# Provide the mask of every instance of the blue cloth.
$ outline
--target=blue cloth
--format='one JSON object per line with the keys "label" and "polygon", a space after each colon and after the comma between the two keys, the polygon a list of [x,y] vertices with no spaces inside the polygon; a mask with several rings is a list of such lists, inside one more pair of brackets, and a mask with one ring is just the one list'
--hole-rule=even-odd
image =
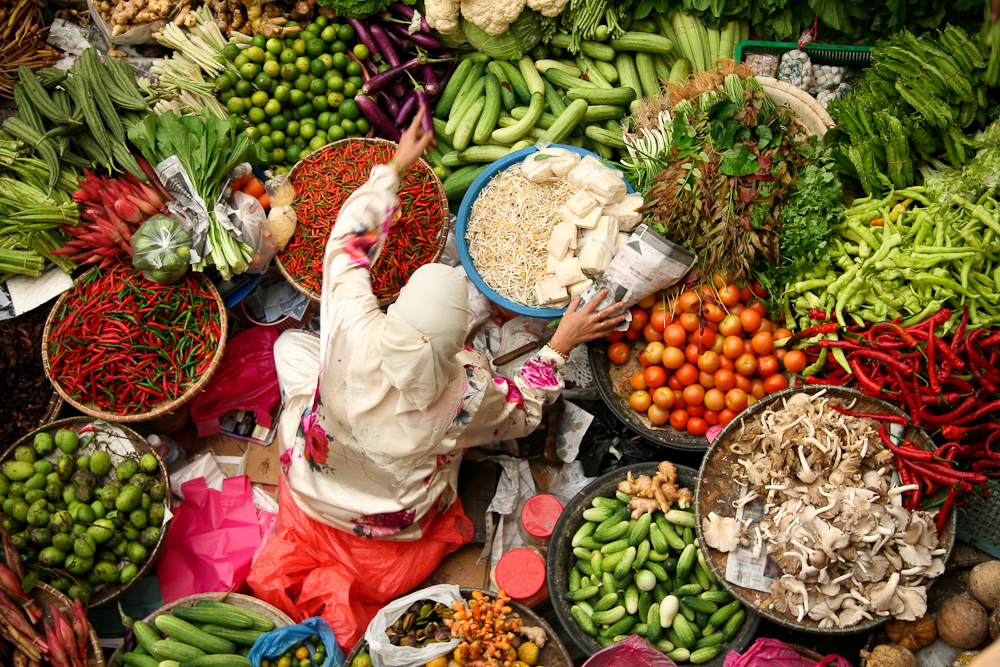
{"label": "blue cloth", "polygon": [[[342,667],[345,663],[345,657],[336,640],[334,633],[326,621],[321,616],[307,619],[296,625],[278,628],[259,637],[250,651],[248,657],[254,667],[261,667],[261,660],[275,658],[284,653],[297,643],[308,640],[311,635],[318,635],[326,649],[327,655],[323,663],[316,667]],[[314,648],[310,648],[310,658],[313,658]]]}

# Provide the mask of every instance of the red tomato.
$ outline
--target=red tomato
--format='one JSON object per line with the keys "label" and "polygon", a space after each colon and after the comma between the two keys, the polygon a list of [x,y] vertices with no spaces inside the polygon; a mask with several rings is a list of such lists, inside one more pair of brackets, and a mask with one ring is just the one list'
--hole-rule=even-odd
{"label": "red tomato", "polygon": [[779,348],[774,351],[774,356],[778,359],[779,363],[784,363],[784,359],[788,351],[784,348]]}
{"label": "red tomato", "polygon": [[665,349],[663,343],[654,341],[649,343],[643,351],[643,354],[646,360],[652,364],[660,364],[662,360],[662,355]]}
{"label": "red tomato", "polygon": [[701,405],[703,402],[705,394],[705,388],[698,384],[692,384],[685,387],[682,393],[682,396],[686,404],[690,406]]}
{"label": "red tomato", "polygon": [[723,344],[723,355],[731,359],[735,359],[744,353],[744,349],[743,340],[737,336],[733,335],[725,337]]}
{"label": "red tomato", "polygon": [[648,389],[648,384],[645,379],[644,371],[638,371],[632,375],[630,379],[630,385],[635,390],[644,390]]}
{"label": "red tomato", "polygon": [[641,300],[635,305],[646,310],[650,310],[654,305],[656,301],[656,294],[654,293]]}
{"label": "red tomato", "polygon": [[683,389],[683,386],[680,382],[679,378],[677,378],[676,374],[673,374],[668,378],[667,387],[671,389],[679,391]]}
{"label": "red tomato", "polygon": [[783,360],[784,366],[789,372],[796,373],[801,373],[805,368],[807,363],[807,359],[804,352],[797,350],[791,350],[786,353]]}
{"label": "red tomato", "polygon": [[751,338],[747,338],[743,340],[744,349],[744,353],[749,354],[753,354],[752,342]]}
{"label": "red tomato", "polygon": [[642,336],[642,332],[643,331],[629,328],[624,333],[624,338],[630,341],[634,341],[638,339]]}
{"label": "red tomato", "polygon": [[735,388],[726,393],[725,399],[726,407],[737,412],[741,411],[747,407],[748,401],[747,393],[741,389]]}
{"label": "red tomato", "polygon": [[659,387],[652,393],[652,399],[654,404],[661,408],[669,410],[675,403],[675,396],[673,390],[668,387]]}
{"label": "red tomato", "polygon": [[744,302],[748,302],[752,299],[754,295],[749,286],[745,286],[740,288],[740,301]]}
{"label": "red tomato", "polygon": [[618,366],[624,364],[628,361],[630,354],[630,349],[627,344],[620,342],[615,342],[608,347],[607,354],[610,361]]}
{"label": "red tomato", "polygon": [[662,352],[661,363],[668,369],[675,370],[685,363],[686,359],[685,358],[684,351],[675,346],[669,346]]}
{"label": "red tomato", "polygon": [[761,332],[754,335],[751,341],[751,345],[755,353],[759,355],[768,355],[773,349],[773,336],[768,332]]}
{"label": "red tomato", "polygon": [[640,390],[633,392],[629,398],[630,407],[637,412],[646,412],[652,403],[652,400],[648,392]]}
{"label": "red tomato", "polygon": [[745,305],[742,303],[738,303],[729,309],[730,314],[738,316],[746,309]]}
{"label": "red tomato", "polygon": [[712,283],[715,288],[720,290],[725,287],[728,282],[728,277],[724,274],[720,272],[715,272],[712,276]]}
{"label": "red tomato", "polygon": [[704,419],[696,417],[691,417],[688,421],[686,427],[689,434],[696,436],[704,435],[708,429],[708,422]]}
{"label": "red tomato", "polygon": [[699,384],[706,389],[712,389],[715,385],[714,375],[707,373],[703,371],[699,371],[699,377],[698,384]]}
{"label": "red tomato", "polygon": [[650,326],[659,332],[663,332],[665,330],[669,316],[663,310],[654,310],[650,318]]}
{"label": "red tomato", "polygon": [[685,332],[690,333],[697,331],[700,326],[700,318],[695,313],[682,313],[678,319],[678,322],[685,331]]}
{"label": "red tomato", "polygon": [[707,409],[703,417],[706,422],[710,425],[718,425],[720,412],[712,410]]}
{"label": "red tomato", "polygon": [[700,299],[698,294],[690,290],[682,293],[678,300],[678,307],[681,312],[686,313],[693,313],[697,312],[700,306]]}
{"label": "red tomato", "polygon": [[669,302],[663,300],[662,296],[657,296],[654,304],[651,309],[651,313],[662,312],[668,313],[667,318],[669,322],[669,306]]}
{"label": "red tomato", "polygon": [[751,381],[751,389],[749,394],[756,399],[760,399],[767,395],[767,393],[764,387],[764,380],[757,378],[753,378]]}
{"label": "red tomato", "polygon": [[773,394],[788,388],[788,383],[784,375],[779,374],[775,374],[765,380],[764,387],[768,394]]}
{"label": "red tomato", "polygon": [[719,332],[725,336],[737,336],[743,333],[743,327],[739,316],[731,313],[732,314],[726,316],[719,324]]}
{"label": "red tomato", "polygon": [[731,370],[721,369],[714,374],[715,387],[724,392],[725,392],[735,387],[736,380],[734,374]]}
{"label": "red tomato", "polygon": [[638,354],[637,357],[638,360],[645,369],[653,364],[645,358],[644,351]]}
{"label": "red tomato", "polygon": [[689,419],[689,415],[684,409],[676,409],[671,412],[669,419],[669,423],[675,428],[679,430],[684,430]]}
{"label": "red tomato", "polygon": [[685,357],[687,362],[692,364],[696,364],[701,352],[698,347],[696,343],[689,343],[685,348]]}
{"label": "red tomato", "polygon": [[688,413],[690,417],[702,417],[707,409],[702,405],[689,405],[684,408]]}
{"label": "red tomato", "polygon": [[647,311],[637,307],[633,307],[631,310],[632,319],[629,325],[629,328],[641,332],[649,322],[649,316]]}
{"label": "red tomato", "polygon": [[706,327],[715,333],[718,334],[718,323],[714,322],[707,322]]}
{"label": "red tomato", "polygon": [[655,365],[648,368],[644,371],[645,380],[648,386],[649,387],[654,389],[662,386],[666,384],[668,378],[666,372],[662,366]]}
{"label": "red tomato", "polygon": [[756,335],[763,332],[770,333],[773,329],[773,325],[769,319],[762,318],[761,322],[757,329],[751,334]]}
{"label": "red tomato", "polygon": [[752,383],[748,377],[738,373],[734,375],[735,383],[736,388],[742,390],[747,393],[751,392],[752,387]]}
{"label": "red tomato", "polygon": [[719,297],[722,303],[728,308],[736,305],[740,299],[740,289],[734,284],[721,287],[719,290]]}
{"label": "red tomato", "polygon": [[686,405],[683,400],[682,391],[677,389],[672,389],[675,397],[673,408],[675,410],[682,409],[686,409]]}
{"label": "red tomato", "polygon": [[700,354],[697,365],[700,370],[711,374],[716,372],[719,367],[719,355],[715,352],[708,350]]}
{"label": "red tomato", "polygon": [[664,342],[669,346],[682,346],[686,342],[687,332],[679,323],[673,323],[666,326],[664,330]]}
{"label": "red tomato", "polygon": [[719,424],[724,426],[728,424],[736,417],[738,413],[734,411],[727,408],[719,413]]}
{"label": "red tomato", "polygon": [[769,292],[762,286],[756,281],[752,281],[749,285],[750,289],[754,296],[758,297],[760,299],[764,299],[769,297]]}
{"label": "red tomato", "polygon": [[734,359],[724,356],[720,356],[720,369],[722,369],[735,372],[735,364]]}
{"label": "red tomato", "polygon": [[701,328],[697,333],[698,339],[697,341],[700,349],[709,349],[715,344],[715,332],[706,327],[707,328]]}
{"label": "red tomato", "polygon": [[653,425],[662,426],[668,422],[670,414],[670,409],[661,407],[654,402],[648,409],[647,413],[647,417]]}
{"label": "red tomato", "polygon": [[789,329],[785,328],[778,328],[773,332],[773,336],[774,340],[779,340],[791,337],[792,333]]}
{"label": "red tomato", "polygon": [[686,387],[695,384],[698,379],[698,372],[697,367],[690,363],[686,363],[679,368],[678,368],[674,375],[678,380],[682,386]]}
{"label": "red tomato", "polygon": [[767,316],[767,310],[764,304],[761,300],[757,299],[747,307],[754,310],[763,318]]}
{"label": "red tomato", "polygon": [[663,336],[660,330],[656,329],[652,324],[648,324],[643,330],[643,336],[647,342],[661,341],[663,340]]}
{"label": "red tomato", "polygon": [[702,310],[703,317],[708,321],[717,323],[722,321],[726,314],[721,308],[715,304],[710,303],[705,305]]}
{"label": "red tomato", "polygon": [[757,370],[757,359],[751,353],[743,353],[735,360],[737,372],[740,374],[748,377],[754,374]]}
{"label": "red tomato", "polygon": [[767,355],[761,355],[757,360],[757,373],[760,377],[765,378],[769,377],[778,372],[779,368],[778,362],[775,356],[769,354]]}
{"label": "red tomato", "polygon": [[620,331],[613,331],[609,333],[603,338],[610,343],[615,343],[622,340],[624,336],[624,332]]}
{"label": "red tomato", "polygon": [[720,411],[725,408],[725,392],[717,388],[714,388],[707,391],[704,396],[703,403],[708,410]]}
{"label": "red tomato", "polygon": [[740,313],[740,318],[743,329],[747,332],[753,332],[760,326],[761,318],[762,317],[756,310],[749,308]]}

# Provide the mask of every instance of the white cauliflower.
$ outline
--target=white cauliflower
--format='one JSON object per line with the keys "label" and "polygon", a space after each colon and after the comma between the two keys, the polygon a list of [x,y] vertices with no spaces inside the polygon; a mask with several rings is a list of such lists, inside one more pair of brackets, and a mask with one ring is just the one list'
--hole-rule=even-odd
{"label": "white cauliflower", "polygon": [[528,0],[527,5],[530,9],[534,10],[546,17],[554,17],[559,15],[564,9],[568,3],[568,0]]}
{"label": "white cauliflower", "polygon": [[525,6],[525,0],[466,0],[462,0],[461,5],[462,15],[469,21],[481,28],[488,34],[494,36],[500,35],[506,32],[510,24],[518,18]]}
{"label": "white cauliflower", "polygon": [[426,0],[425,5],[425,16],[430,27],[442,34],[449,35],[455,33],[459,27],[458,20],[461,4],[452,0]]}

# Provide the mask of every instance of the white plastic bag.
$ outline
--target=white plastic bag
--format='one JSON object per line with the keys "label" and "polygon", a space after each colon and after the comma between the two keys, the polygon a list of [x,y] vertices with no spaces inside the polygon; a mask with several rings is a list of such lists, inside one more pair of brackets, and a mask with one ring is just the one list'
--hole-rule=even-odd
{"label": "white plastic bag", "polygon": [[264,273],[272,257],[277,253],[278,249],[268,225],[268,219],[263,207],[256,198],[243,192],[237,191],[232,193],[229,202],[229,218],[234,228],[239,230],[238,239],[253,248],[253,258],[246,270],[247,273]]}
{"label": "white plastic bag", "polygon": [[390,643],[385,631],[402,616],[413,603],[423,600],[430,600],[444,604],[450,608],[453,601],[463,601],[459,587],[454,585],[434,585],[393,601],[378,612],[367,628],[365,636],[369,649],[373,667],[421,667],[435,658],[449,654],[460,644],[456,637],[447,642],[431,644],[423,648],[416,648],[396,646]]}

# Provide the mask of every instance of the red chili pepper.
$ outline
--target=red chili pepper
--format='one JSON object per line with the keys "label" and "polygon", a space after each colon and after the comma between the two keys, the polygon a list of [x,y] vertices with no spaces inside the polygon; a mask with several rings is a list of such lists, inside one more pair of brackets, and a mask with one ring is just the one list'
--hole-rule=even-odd
{"label": "red chili pepper", "polygon": [[942,435],[950,440],[953,439],[962,439],[975,437],[992,430],[1000,429],[1000,424],[994,423],[989,423],[970,426],[963,426],[956,424],[945,424],[942,428]]}
{"label": "red chili pepper", "polygon": [[880,329],[887,328],[896,333],[906,343],[911,347],[917,347],[917,343],[913,336],[906,330],[902,328],[899,324],[889,323],[879,323],[872,326],[869,330],[869,336],[871,336]]}
{"label": "red chili pepper", "polygon": [[906,330],[912,333],[917,330],[925,330],[929,328],[934,328],[939,325],[944,323],[951,317],[951,309],[944,308],[925,320],[909,327]]}
{"label": "red chili pepper", "polygon": [[958,406],[951,411],[943,415],[935,415],[925,408],[921,408],[920,417],[927,422],[934,425],[941,425],[951,423],[956,423],[957,419],[971,410],[977,405],[978,401],[973,397],[968,397],[961,402]]}
{"label": "red chili pepper", "polygon": [[954,421],[955,424],[964,424],[985,417],[990,413],[1000,409],[1000,399],[998,399],[980,406],[974,411],[961,417],[961,418]]}
{"label": "red chili pepper", "polygon": [[827,313],[821,310],[815,309],[810,309],[808,315],[810,319],[821,320],[829,320],[833,318],[833,313]]}
{"label": "red chili pepper", "polygon": [[892,355],[888,353],[870,349],[861,352],[852,352],[848,358],[857,356],[868,359],[874,359],[882,362],[888,366],[895,368],[905,375],[909,375],[914,370],[897,359]]}
{"label": "red chili pepper", "polygon": [[[970,481],[985,482],[985,476],[979,473],[962,471],[948,467],[940,463],[931,463],[919,462],[912,461],[911,466],[916,470],[924,473],[943,483],[952,483],[965,479]],[[955,480],[952,482],[947,482],[948,479]]]}
{"label": "red chili pepper", "polygon": [[969,310],[966,305],[963,309],[963,313],[961,319],[950,344],[951,349],[958,355],[960,348],[964,341],[964,336],[969,318]]}
{"label": "red chili pepper", "polygon": [[933,452],[918,449],[914,447],[910,447],[904,446],[910,441],[905,441],[903,446],[894,445],[886,432],[884,424],[880,424],[879,431],[880,436],[884,444],[898,457],[911,461],[919,461],[932,462],[934,457]]}
{"label": "red chili pepper", "polygon": [[930,335],[930,339],[927,346],[928,364],[928,373],[930,388],[935,393],[939,393],[941,390],[938,380],[935,364],[935,352],[936,346],[935,342],[936,338],[931,330]]}
{"label": "red chili pepper", "polygon": [[845,415],[857,418],[870,418],[882,422],[886,422],[904,425],[909,424],[909,420],[902,416],[893,414],[877,413],[869,413],[850,411],[835,405],[830,404],[831,408]]}
{"label": "red chili pepper", "polygon": [[945,527],[947,523],[950,514],[958,497],[958,489],[952,487],[949,491],[948,495],[937,517],[937,529],[939,534],[943,533]]}

